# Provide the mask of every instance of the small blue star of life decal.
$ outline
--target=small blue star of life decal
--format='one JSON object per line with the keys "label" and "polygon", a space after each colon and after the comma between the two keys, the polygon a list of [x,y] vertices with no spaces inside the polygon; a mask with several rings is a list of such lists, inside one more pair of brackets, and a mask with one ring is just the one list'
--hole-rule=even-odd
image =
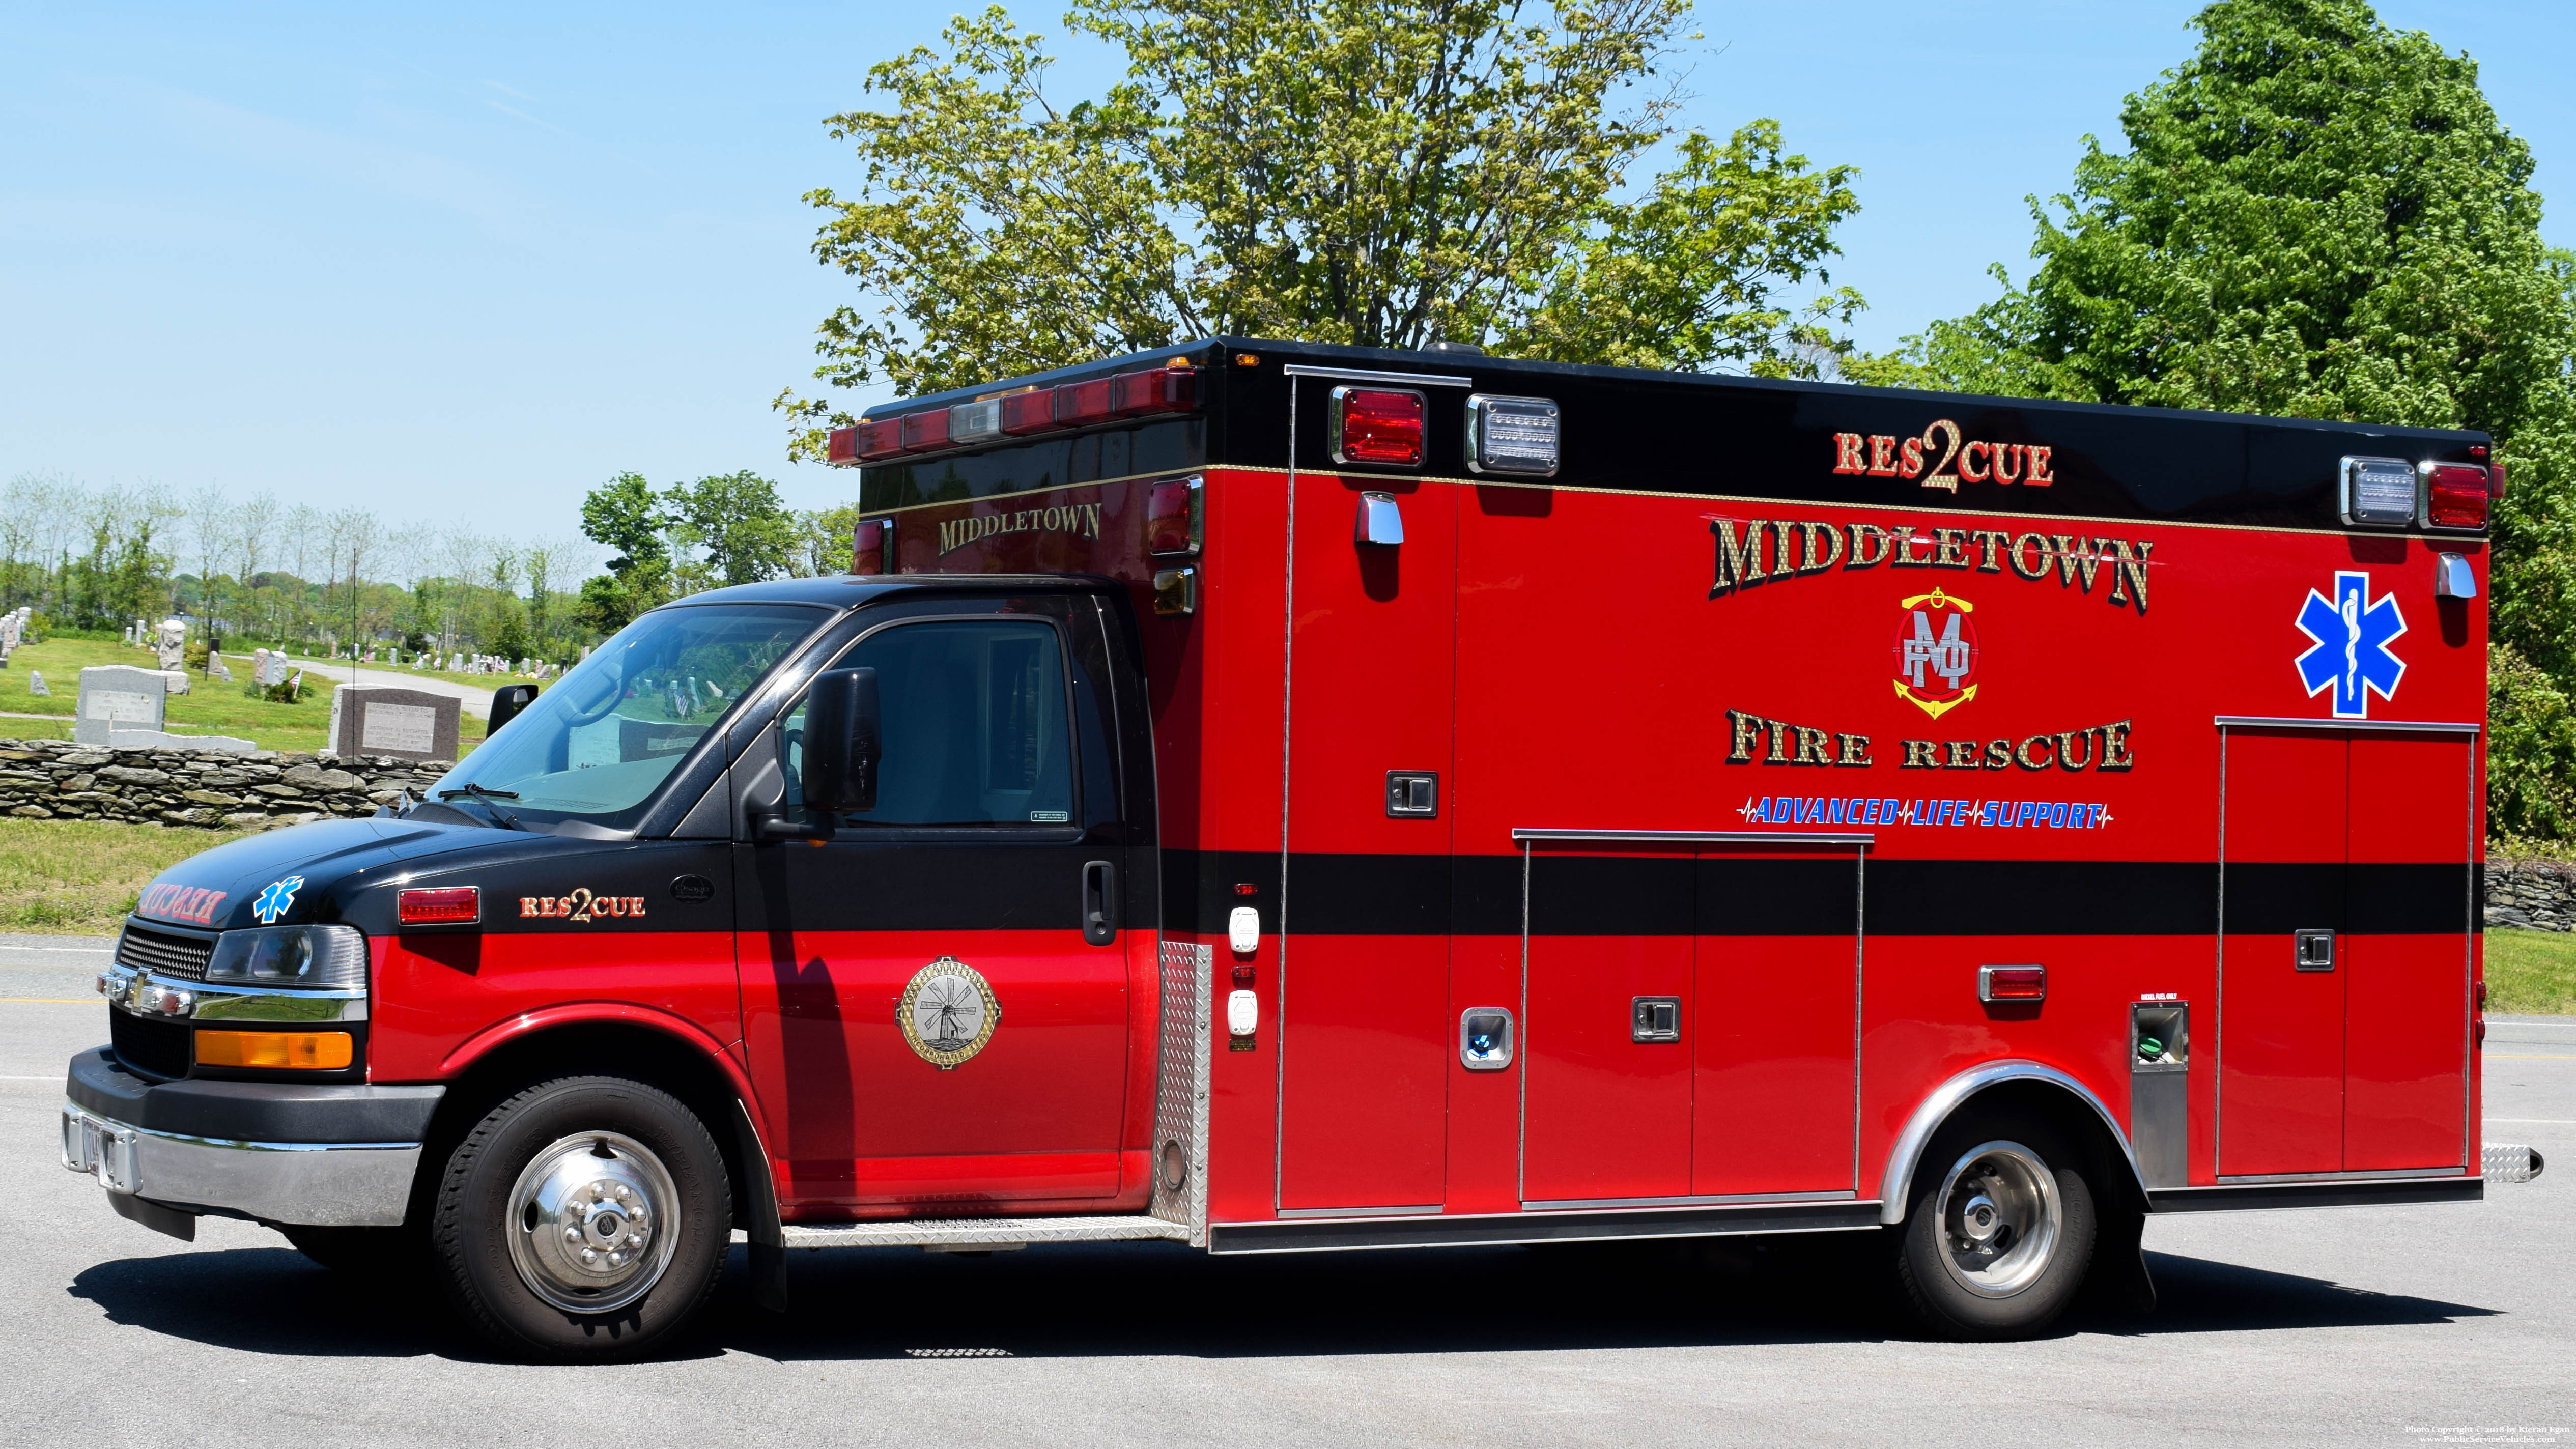
{"label": "small blue star of life decal", "polygon": [[305,882],[303,876],[295,875],[273,882],[261,891],[252,906],[253,913],[263,925],[272,925],[286,914],[291,907],[295,894]]}
{"label": "small blue star of life decal", "polygon": [[2391,702],[2407,665],[2388,648],[2407,628],[2395,596],[2386,593],[2374,600],[2369,597],[2369,574],[2358,571],[2338,571],[2334,576],[2334,594],[2331,599],[2311,588],[2295,623],[2314,643],[2294,661],[2310,698],[2331,691],[2334,718],[2365,718],[2369,692]]}

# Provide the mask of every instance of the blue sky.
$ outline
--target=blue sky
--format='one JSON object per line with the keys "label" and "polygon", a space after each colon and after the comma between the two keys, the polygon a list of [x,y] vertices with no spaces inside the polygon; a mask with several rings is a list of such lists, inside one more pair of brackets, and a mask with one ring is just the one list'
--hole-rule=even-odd
{"label": "blue sky", "polygon": [[[515,6],[79,6],[8,1],[0,15],[0,477],[42,471],[86,482],[224,488],[533,538],[576,533],[579,497],[609,474],[632,468],[659,482],[749,467],[775,477],[800,507],[845,501],[849,476],[786,463],[769,398],[808,375],[813,325],[848,289],[807,255],[817,218],[798,198],[814,185],[855,186],[856,164],[818,121],[855,105],[869,63],[935,37],[946,5]],[[1857,164],[1864,210],[1846,227],[1837,275],[1871,300],[1858,335],[1872,349],[1993,295],[1986,264],[2023,266],[2031,231],[2022,197],[2063,189],[2084,132],[2115,138],[2120,98],[2187,54],[2189,3],[1702,3],[1687,120],[1715,133],[1767,114],[1815,161]],[[2576,101],[2552,70],[2576,50],[2576,7],[2525,0],[2386,0],[2381,15],[2480,59],[2487,94],[2538,155],[2541,193],[2576,171]],[[1053,89],[1087,94],[1108,76],[1107,56],[1073,46]],[[1048,34],[1062,33],[1054,3],[1014,12]],[[2576,244],[2563,208],[2546,225],[2554,243]]]}

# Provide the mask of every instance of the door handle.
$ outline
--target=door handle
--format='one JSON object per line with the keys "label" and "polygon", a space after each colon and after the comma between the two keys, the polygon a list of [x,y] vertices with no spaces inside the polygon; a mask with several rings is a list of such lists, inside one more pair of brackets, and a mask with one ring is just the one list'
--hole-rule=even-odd
{"label": "door handle", "polygon": [[1084,937],[1090,945],[1114,945],[1119,928],[1115,864],[1108,861],[1091,861],[1083,867],[1082,916]]}

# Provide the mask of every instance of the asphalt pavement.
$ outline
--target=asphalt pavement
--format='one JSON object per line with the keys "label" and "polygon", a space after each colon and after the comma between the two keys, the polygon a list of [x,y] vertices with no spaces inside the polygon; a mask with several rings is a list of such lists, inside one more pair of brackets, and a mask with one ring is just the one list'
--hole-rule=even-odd
{"label": "asphalt pavement", "polygon": [[2492,1186],[2484,1203],[2152,1218],[2145,1238],[2163,1305],[2149,1317],[2080,1313],[2038,1343],[1962,1346],[1906,1338],[1877,1303],[1859,1238],[1737,1245],[1715,1252],[1484,1249],[1212,1259],[1168,1243],[1041,1248],[977,1258],[887,1248],[798,1255],[789,1314],[765,1314],[746,1300],[740,1250],[707,1326],[665,1362],[582,1369],[498,1363],[429,1300],[357,1287],[307,1262],[269,1229],[210,1218],[187,1245],[114,1217],[94,1184],[57,1166],[56,1116],[65,1059],[106,1036],[89,977],[107,958],[98,939],[0,937],[0,1171],[14,1225],[0,1241],[0,1443],[38,1445],[700,1445],[1349,1445],[2068,1444],[2094,1445],[2576,1443],[2576,1018],[2497,1019],[2486,1046],[2488,1136],[2537,1144],[2555,1164],[2537,1183]]}

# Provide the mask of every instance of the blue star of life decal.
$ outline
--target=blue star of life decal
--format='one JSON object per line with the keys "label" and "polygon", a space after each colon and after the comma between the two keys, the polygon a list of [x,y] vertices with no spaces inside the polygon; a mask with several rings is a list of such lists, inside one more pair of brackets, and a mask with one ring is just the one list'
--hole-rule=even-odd
{"label": "blue star of life decal", "polygon": [[2365,718],[2369,692],[2391,702],[2407,665],[2387,647],[2407,630],[2396,597],[2385,593],[2373,601],[2369,596],[2369,574],[2358,571],[2338,571],[2334,576],[2334,596],[2330,599],[2311,588],[2295,623],[2315,643],[2294,661],[2310,698],[2332,690],[2332,714],[2338,718]]}
{"label": "blue star of life decal", "polygon": [[263,925],[272,925],[287,913],[291,906],[296,893],[305,882],[302,876],[294,875],[272,883],[262,890],[253,903],[252,912]]}

